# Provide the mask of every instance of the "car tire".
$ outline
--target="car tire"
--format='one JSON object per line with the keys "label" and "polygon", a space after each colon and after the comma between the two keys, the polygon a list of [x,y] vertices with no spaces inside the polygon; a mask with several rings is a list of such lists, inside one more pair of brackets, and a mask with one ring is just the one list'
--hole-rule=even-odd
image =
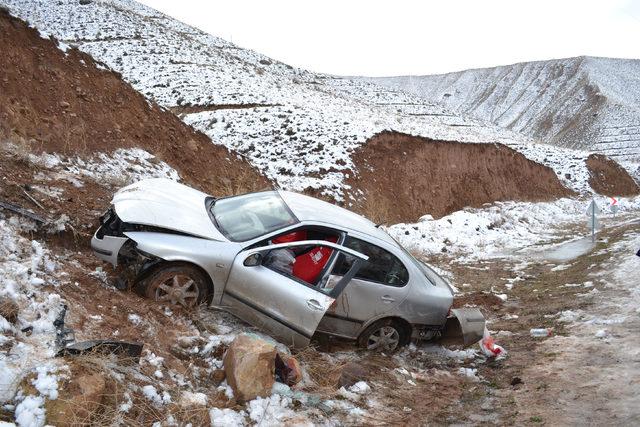
{"label": "car tire", "polygon": [[393,352],[397,350],[408,343],[410,336],[410,332],[407,327],[397,320],[393,319],[382,319],[375,322],[365,329],[358,338],[357,343],[359,347],[372,351],[387,352]]}
{"label": "car tire", "polygon": [[136,289],[139,294],[150,299],[172,306],[180,307],[188,310],[193,309],[208,300],[210,292],[210,279],[199,269],[192,265],[184,263],[174,263],[159,265],[143,279],[137,283]]}

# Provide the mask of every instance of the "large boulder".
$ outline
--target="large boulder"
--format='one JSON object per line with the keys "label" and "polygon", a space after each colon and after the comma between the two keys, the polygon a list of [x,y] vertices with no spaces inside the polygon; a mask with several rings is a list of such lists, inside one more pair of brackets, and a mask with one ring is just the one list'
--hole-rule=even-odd
{"label": "large boulder", "polygon": [[224,356],[223,363],[227,382],[234,392],[234,396],[238,402],[245,402],[258,397],[270,396],[272,387],[275,381],[275,365],[276,349],[274,345],[254,336],[246,335],[238,335],[231,344]]}

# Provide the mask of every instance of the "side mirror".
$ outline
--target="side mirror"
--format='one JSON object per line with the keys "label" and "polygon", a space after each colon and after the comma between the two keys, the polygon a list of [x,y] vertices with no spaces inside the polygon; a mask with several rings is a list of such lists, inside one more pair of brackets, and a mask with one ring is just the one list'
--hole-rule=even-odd
{"label": "side mirror", "polygon": [[261,264],[262,262],[262,254],[258,253],[254,253],[246,258],[243,263],[243,265],[248,267],[257,266]]}

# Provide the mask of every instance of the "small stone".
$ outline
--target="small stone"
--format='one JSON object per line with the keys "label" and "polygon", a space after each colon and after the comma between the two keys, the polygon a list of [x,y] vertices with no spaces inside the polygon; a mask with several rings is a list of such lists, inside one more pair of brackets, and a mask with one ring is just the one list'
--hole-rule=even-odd
{"label": "small stone", "polygon": [[225,380],[226,376],[225,370],[221,369],[217,369],[212,372],[211,376],[211,380],[215,386],[219,385]]}
{"label": "small stone", "polygon": [[490,411],[494,409],[494,407],[491,401],[487,400],[481,404],[481,409],[485,411]]}
{"label": "small stone", "polygon": [[275,363],[276,380],[289,386],[292,386],[298,383],[302,380],[302,370],[298,361],[296,358],[288,354],[278,352],[276,356]]}
{"label": "small stone", "polygon": [[347,388],[353,385],[358,382],[363,381],[367,381],[369,378],[369,371],[358,363],[350,362],[345,365],[342,370],[338,383],[338,387],[343,387]]}

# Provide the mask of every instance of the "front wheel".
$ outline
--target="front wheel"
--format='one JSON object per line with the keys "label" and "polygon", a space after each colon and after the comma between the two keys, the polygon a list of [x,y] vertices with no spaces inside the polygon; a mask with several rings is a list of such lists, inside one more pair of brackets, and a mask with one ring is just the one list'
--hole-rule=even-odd
{"label": "front wheel", "polygon": [[409,331],[399,322],[392,319],[382,319],[374,323],[365,329],[358,339],[359,346],[368,350],[392,352],[396,350],[407,343],[409,336]]}
{"label": "front wheel", "polygon": [[188,264],[170,264],[159,267],[147,277],[138,283],[137,289],[140,294],[146,297],[169,305],[178,306],[187,309],[192,309],[208,299],[209,291],[209,281],[205,274],[198,269]]}

